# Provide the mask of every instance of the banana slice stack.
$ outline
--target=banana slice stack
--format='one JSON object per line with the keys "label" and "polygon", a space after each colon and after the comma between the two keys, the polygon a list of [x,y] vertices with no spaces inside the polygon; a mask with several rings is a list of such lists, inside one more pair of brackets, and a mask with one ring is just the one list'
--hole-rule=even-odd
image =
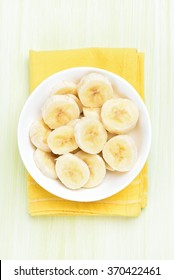
{"label": "banana slice stack", "polygon": [[126,134],[137,126],[139,115],[139,111],[136,105],[130,99],[116,97],[111,83],[106,77],[98,73],[89,73],[83,77],[78,84],[71,80],[59,81],[52,87],[49,97],[41,110],[42,115],[40,119],[35,121],[30,127],[29,136],[32,143],[36,148],[33,156],[36,165],[44,175],[50,178],[59,180],[66,187],[70,189],[91,188],[98,186],[103,180],[106,174],[106,170],[121,172],[126,172],[131,170],[134,166],[137,159],[137,148],[132,138]]}

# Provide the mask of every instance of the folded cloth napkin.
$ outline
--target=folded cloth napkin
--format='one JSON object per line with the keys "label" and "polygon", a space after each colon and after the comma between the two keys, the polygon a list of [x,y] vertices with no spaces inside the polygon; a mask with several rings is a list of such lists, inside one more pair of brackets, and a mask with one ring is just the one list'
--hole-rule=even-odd
{"label": "folded cloth napkin", "polygon": [[[143,87],[144,65],[143,54],[138,52],[134,49],[93,48],[86,49],[51,51],[30,51],[30,92],[31,92],[45,79],[56,72],[72,67],[87,66],[102,68],[108,70],[121,76],[134,86],[140,94],[142,98],[144,98]],[[123,190],[116,194],[106,199],[94,202],[75,202],[62,199],[53,195],[45,190],[36,183],[32,177],[28,174],[27,177],[29,212],[32,216],[41,215],[116,215],[134,217],[139,215],[142,208],[146,207],[147,195],[147,166],[145,165],[139,175],[134,179],[132,183]]]}

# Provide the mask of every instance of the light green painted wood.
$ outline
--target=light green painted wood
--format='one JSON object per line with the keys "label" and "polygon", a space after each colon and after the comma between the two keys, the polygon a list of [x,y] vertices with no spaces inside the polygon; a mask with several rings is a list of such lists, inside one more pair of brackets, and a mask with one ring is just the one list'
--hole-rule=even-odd
{"label": "light green painted wood", "polygon": [[[174,21],[174,0],[165,0],[0,0],[0,84],[1,88],[0,99],[0,125],[1,129],[0,144],[0,171],[1,175],[0,186],[0,258],[7,259],[163,259],[174,259],[174,151],[173,147],[174,139],[174,77],[174,35],[173,31]],[[152,124],[153,139],[149,163],[149,199],[147,208],[143,211],[140,217],[133,219],[110,217],[49,217],[31,218],[27,213],[27,197],[25,177],[25,170],[18,153],[16,134],[17,124],[20,112],[28,94],[28,53],[29,49],[47,50],[76,48],[97,46],[104,47],[132,47],[145,52],[145,87],[146,103],[150,113]]]}

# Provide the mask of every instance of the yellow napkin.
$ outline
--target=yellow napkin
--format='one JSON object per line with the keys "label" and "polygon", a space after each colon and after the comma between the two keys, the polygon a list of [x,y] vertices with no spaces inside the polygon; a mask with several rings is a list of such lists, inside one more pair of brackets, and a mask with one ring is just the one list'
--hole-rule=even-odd
{"label": "yellow napkin", "polygon": [[[68,68],[80,66],[86,66],[97,67],[105,69],[115,73],[121,76],[134,86],[140,94],[142,98],[144,98],[143,87],[144,65],[144,58],[142,53],[138,53],[135,49],[123,49],[101,48],[88,48],[88,49],[54,51],[42,51],[38,52],[34,51],[30,51],[30,92],[32,92],[36,86],[46,78],[54,73],[62,70]],[[29,212],[32,216],[39,215],[117,215],[133,217],[139,215],[142,208],[146,207],[147,195],[147,167],[146,164],[140,173],[130,185],[120,192],[106,199],[95,202],[89,202],[85,203],[68,201],[55,196],[41,188],[28,173],[27,177]]]}

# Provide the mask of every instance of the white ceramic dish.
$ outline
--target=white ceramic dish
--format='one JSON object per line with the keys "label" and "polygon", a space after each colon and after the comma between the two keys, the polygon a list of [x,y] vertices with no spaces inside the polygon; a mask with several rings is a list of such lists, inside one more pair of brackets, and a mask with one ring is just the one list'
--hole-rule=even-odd
{"label": "white ceramic dish", "polygon": [[[46,190],[55,195],[68,200],[85,202],[101,200],[114,194],[122,190],[136,177],[143,167],[147,159],[150,148],[151,140],[151,126],[149,116],[146,108],[141,98],[134,88],[125,80],[119,76],[102,69],[89,67],[78,67],[65,70],[57,73],[44,80],[32,93],[27,100],[20,115],[18,127],[18,143],[20,154],[26,168],[36,182]],[[138,106],[140,113],[139,121],[135,129],[129,133],[135,140],[138,150],[138,158],[134,167],[131,171],[123,173],[113,172],[108,171],[103,183],[96,187],[91,189],[87,189],[71,190],[65,187],[57,180],[50,179],[43,175],[36,166],[33,157],[34,148],[29,139],[29,129],[32,123],[41,117],[41,109],[44,103],[50,94],[50,89],[58,80],[67,79],[74,79],[78,81],[82,76],[91,72],[97,72],[106,76],[117,90],[125,96],[130,99]]]}

